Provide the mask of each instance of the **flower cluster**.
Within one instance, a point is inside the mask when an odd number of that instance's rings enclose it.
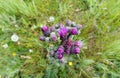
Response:
[[[51,51],[50,49],[50,54],[51,56],[56,58],[61,59],[63,58],[63,55],[68,54],[76,54],[80,53],[80,50],[82,46],[82,41],[78,40],[79,41],[73,41],[73,37],[76,35],[79,35],[80,33],[80,31],[82,27],[82,25],[78,24],[76,24],[76,23],[69,20],[68,20],[65,25],[61,24],[56,24],[58,25],[49,27],[47,26],[42,26],[41,29],[43,34],[44,35],[40,37],[40,40],[43,41],[52,41],[57,43],[58,41],[59,45],[55,50],[54,47]]]

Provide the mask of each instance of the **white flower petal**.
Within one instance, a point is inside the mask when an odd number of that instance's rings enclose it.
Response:
[[[50,16],[48,22],[53,22],[55,19],[53,16]]]
[[[14,42],[17,42],[19,39],[18,35],[14,34],[11,36],[11,40]]]

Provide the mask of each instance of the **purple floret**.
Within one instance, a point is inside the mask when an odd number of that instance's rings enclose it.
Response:
[[[42,26],[41,29],[43,32],[48,31],[48,27],[46,26]]]
[[[58,54],[58,59],[62,59],[63,55],[62,54]]]
[[[69,38],[66,42],[66,45],[70,45],[70,47],[73,43],[74,42],[70,39]]]
[[[76,46],[80,47],[81,49],[82,45],[82,41],[78,40],[80,41],[77,41],[73,44]]]
[[[62,46],[60,46],[57,50],[58,53],[63,53],[64,51],[64,47]]]
[[[50,34],[51,32],[49,28],[47,31],[43,32],[44,36],[48,36],[46,37],[50,36]]]
[[[73,35],[77,35],[78,33],[78,32],[77,28],[72,28],[71,31],[72,36]]]
[[[76,54],[80,53],[80,48],[78,47],[74,47],[74,53]]]
[[[67,47],[65,51],[67,55],[68,53],[69,55],[71,48],[71,46]]]
[[[63,38],[67,36],[68,30],[66,27],[61,27],[58,32],[61,38]]]
[[[57,36],[56,35],[52,35],[51,37],[53,41],[56,41],[57,40]]]
[[[45,37],[43,36],[41,36],[40,39],[41,41],[45,41]]]

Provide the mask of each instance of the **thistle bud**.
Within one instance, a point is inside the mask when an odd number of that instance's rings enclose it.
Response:
[[[61,39],[63,39],[67,38],[68,29],[65,27],[61,27],[58,32],[59,35]]]
[[[41,29],[43,32],[47,31],[48,29],[48,27],[46,26],[42,26]]]
[[[80,41],[77,41],[73,44],[76,46],[80,47],[81,49],[82,45],[82,41],[78,40]]]
[[[50,35],[52,40],[55,41],[57,40],[57,36],[56,36],[55,32],[52,32]]]
[[[80,48],[78,47],[74,47],[74,53],[76,54],[80,53]]]
[[[63,53],[64,51],[64,47],[62,46],[60,46],[57,50],[58,53]]]
[[[51,32],[49,28],[48,30],[43,32],[44,36],[48,36],[46,37],[50,36],[50,32]]]
[[[51,26],[50,29],[50,31],[55,31],[55,27],[53,26]]]
[[[65,50],[66,54],[69,54],[70,52],[70,48],[68,48]]]
[[[50,52],[51,57],[52,56],[54,55],[54,51],[52,49]]]
[[[43,36],[41,36],[40,39],[41,41],[45,41],[45,37]]]
[[[62,59],[63,55],[62,54],[58,54],[58,59]]]
[[[78,32],[77,28],[72,28],[71,30],[71,34],[74,35],[78,34]]]
[[[57,36],[56,35],[52,35],[52,37],[51,37],[53,41],[56,41],[57,40]]]

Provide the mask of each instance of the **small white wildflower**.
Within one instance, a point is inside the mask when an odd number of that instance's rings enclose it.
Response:
[[[8,44],[4,44],[3,46],[4,48],[8,48]]]
[[[17,42],[19,39],[18,35],[14,34],[11,36],[11,40],[14,42]]]
[[[53,16],[50,16],[48,22],[53,22],[55,19]]]
[[[34,51],[31,49],[29,49],[29,52],[32,53]]]

